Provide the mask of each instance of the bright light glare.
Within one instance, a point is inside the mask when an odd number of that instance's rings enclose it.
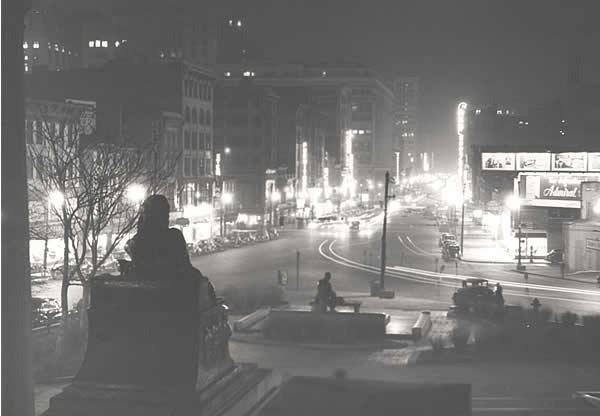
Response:
[[[49,204],[53,206],[56,209],[61,208],[64,202],[64,196],[60,191],[56,190],[49,192],[48,198]]]
[[[233,200],[233,194],[232,194],[228,192],[224,192],[221,197],[221,202],[224,204],[231,204]]]
[[[128,187],[126,195],[130,202],[137,204],[141,203],[144,199],[145,198],[146,190],[143,185],[137,184],[133,184]]]
[[[506,206],[511,210],[515,210],[519,208],[521,204],[519,197],[513,194],[513,195],[508,196],[505,201]]]
[[[478,209],[477,209],[473,211],[473,218],[480,219],[478,218],[482,218],[483,214],[482,210]]]
[[[225,147],[224,149],[224,153],[226,154],[230,154],[231,152],[231,148],[229,147]]]
[[[275,203],[280,201],[281,197],[281,193],[278,191],[273,191],[271,195],[271,201]]]
[[[600,199],[599,199],[594,206],[594,208],[593,209],[595,214],[600,215]]]

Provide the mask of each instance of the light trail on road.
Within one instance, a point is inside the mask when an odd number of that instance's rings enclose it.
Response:
[[[386,275],[403,280],[414,282],[455,288],[459,287],[458,283],[445,282],[444,280],[461,281],[467,278],[472,278],[476,276],[460,275],[455,275],[431,272],[423,270],[398,266],[386,267]],[[351,260],[340,255],[333,250],[336,240],[323,240],[318,248],[319,253],[325,258],[340,265],[378,275],[381,270],[377,267],[368,265]],[[499,283],[507,287],[511,287],[539,291],[548,291],[574,295],[580,295],[600,297],[600,291],[595,291],[582,289],[568,288],[546,285],[526,284],[508,281],[487,279],[492,283]],[[534,295],[540,299],[579,303],[584,303],[600,307],[600,301],[594,301],[553,296],[544,294]],[[504,291],[508,295],[528,298],[535,297],[531,293],[526,294],[512,291]],[[330,254],[326,253],[323,248],[327,244],[327,250]]]

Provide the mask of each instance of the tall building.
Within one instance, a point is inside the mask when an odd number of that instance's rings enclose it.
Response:
[[[25,29],[23,45],[24,53],[24,71],[28,73],[39,67],[54,71],[65,70],[78,67],[80,63],[81,44],[78,25],[65,11],[49,2],[38,0],[33,2],[32,6],[25,15],[24,24]]]
[[[267,176],[278,168],[277,161],[277,146],[278,96],[273,89],[254,85],[250,80],[242,79],[237,82],[219,86],[216,92],[215,107],[215,146],[220,152],[219,170],[222,176],[233,180],[235,188],[232,204],[234,208],[244,213],[262,217],[266,208]]]
[[[211,67],[216,59],[216,28],[208,10],[200,11],[193,9],[166,8],[161,9],[137,10],[127,10],[108,16],[97,16],[84,19],[82,23],[82,66],[87,67],[97,67],[115,59],[124,59],[135,62],[169,61],[174,60],[195,65]]]
[[[357,187],[359,182],[381,178],[386,170],[392,171],[395,165],[392,147],[393,128],[392,123],[393,93],[381,79],[371,71],[363,67],[354,65],[338,65],[308,66],[293,64],[246,63],[217,66],[222,84],[235,83],[244,78],[250,78],[255,85],[273,87],[283,102],[289,102],[288,107],[294,111],[301,105],[312,105],[326,116],[325,129],[325,147],[329,162],[338,172],[332,172],[332,186],[341,186],[343,177],[351,164]],[[285,148],[294,151],[295,136],[282,137],[289,145],[279,143],[279,148]],[[289,160],[286,155],[280,154],[281,160]],[[352,136],[350,145],[346,139],[348,135]]]
[[[395,117],[395,134],[394,150],[397,160],[396,170],[409,174],[419,165],[417,154],[418,130],[418,117],[419,81],[417,77],[401,77],[394,80],[393,90],[396,98]]]

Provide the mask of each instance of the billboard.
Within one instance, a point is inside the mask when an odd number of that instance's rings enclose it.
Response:
[[[550,171],[550,165],[551,157],[550,153],[517,153],[517,170],[526,171]]]
[[[587,171],[587,161],[588,155],[584,152],[566,152],[562,153],[552,153],[552,171]]]
[[[593,172],[600,172],[600,152],[596,153],[588,153],[588,171]]]
[[[514,171],[515,169],[515,153],[499,153],[482,153],[482,170],[491,170]]]
[[[581,192],[582,182],[588,178],[583,176],[563,175],[525,175],[525,205],[552,207],[577,208],[581,208]]]

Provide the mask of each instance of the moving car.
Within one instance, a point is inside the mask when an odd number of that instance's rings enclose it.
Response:
[[[352,221],[349,228],[352,230],[359,230],[360,228],[360,221]]]
[[[563,262],[563,250],[561,249],[553,249],[546,255],[545,260],[553,264],[559,264]]]
[[[494,310],[498,307],[498,301],[494,292],[489,286],[489,280],[477,278],[464,279],[461,286],[453,295],[453,301],[457,308],[471,312],[482,312]]]

